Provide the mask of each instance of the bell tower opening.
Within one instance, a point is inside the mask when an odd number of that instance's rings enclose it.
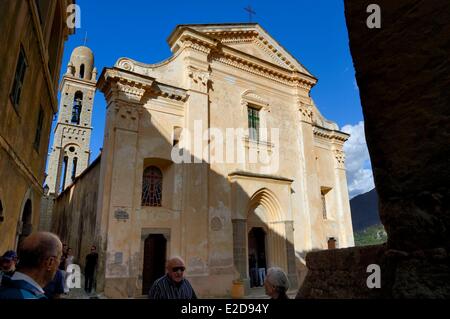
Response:
[[[84,79],[85,69],[85,65],[83,64],[81,64],[80,69],[80,78],[83,79]]]
[[[75,93],[73,106],[72,110],[72,114],[71,123],[74,124],[78,125],[80,124],[80,120],[82,108],[83,93],[79,91],[78,91]]]

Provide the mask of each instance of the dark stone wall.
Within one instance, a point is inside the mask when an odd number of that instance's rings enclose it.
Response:
[[[442,248],[407,252],[390,249],[385,245],[370,246],[332,250],[309,253],[306,258],[308,273],[304,283],[299,290],[296,298],[309,299],[334,298],[338,299],[371,298],[450,298],[450,273],[449,268],[450,258],[446,250]],[[373,270],[368,270],[368,265],[377,264],[380,268],[380,288],[369,288],[366,280],[373,281],[368,277],[374,274]]]
[[[352,55],[364,113],[366,138],[373,168],[376,188],[379,195],[379,207],[381,220],[388,234],[388,241],[385,245],[309,253],[306,258],[308,274],[296,297],[305,298],[450,298],[450,186],[450,0],[377,1],[353,0],[344,0],[346,18]],[[371,29],[367,27],[367,5],[377,3],[381,9],[381,29]],[[368,275],[367,266],[371,264],[378,264],[381,270],[381,288],[368,289],[366,282]]]
[[[363,108],[366,138],[371,158],[375,182],[380,200],[380,215],[389,237],[389,245],[394,248],[407,250],[442,246],[450,248],[450,216],[449,212],[450,182],[450,2],[446,0],[375,1],[381,7],[381,29],[369,29],[365,22],[370,13],[366,13],[367,6],[374,1],[345,0],[345,12],[352,55]]]

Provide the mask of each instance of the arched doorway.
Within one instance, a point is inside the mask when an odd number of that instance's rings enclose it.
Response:
[[[148,294],[149,290],[156,279],[157,279],[164,275],[165,271],[165,263],[166,257],[167,241],[163,234],[151,234],[145,239],[144,246],[144,258],[143,273],[142,294]]]
[[[266,251],[266,233],[262,227],[253,227],[248,234],[248,247],[249,269],[250,287],[256,287],[263,286],[266,272],[267,268]]]
[[[28,199],[25,204],[22,215],[21,222],[21,228],[19,232],[19,235],[18,244],[26,237],[30,235],[32,231],[32,203],[30,199]]]

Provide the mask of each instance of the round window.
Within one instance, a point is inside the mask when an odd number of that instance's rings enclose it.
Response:
[[[74,152],[75,150],[75,148],[73,146],[69,148],[69,150],[70,152]]]

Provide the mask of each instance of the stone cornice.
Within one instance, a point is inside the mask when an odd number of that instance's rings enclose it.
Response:
[[[235,43],[246,43],[253,42],[265,52],[274,62],[290,70],[299,71],[309,76],[313,77],[311,73],[258,23],[222,23],[218,24],[192,24],[178,25],[169,38],[172,42],[176,40],[176,36],[180,34],[180,30],[188,29],[196,31],[211,38],[215,39],[226,45],[231,45]]]
[[[91,126],[82,126],[74,124],[69,123],[65,123],[59,122],[55,125],[55,127],[54,131],[56,132],[56,131],[59,126],[64,127],[74,128],[82,130],[93,130],[93,127]]]
[[[249,172],[243,171],[236,171],[229,174],[228,175],[229,179],[232,180],[238,178],[256,178],[269,179],[276,180],[283,183],[290,184],[294,181],[291,179],[280,176],[263,174]]]
[[[205,32],[207,35],[220,40],[221,43],[228,45],[234,43],[253,43],[259,47],[269,56],[280,66],[294,71],[300,71],[294,64],[289,61],[283,53],[273,45],[266,39],[258,31],[254,30],[237,30],[235,31],[215,31]]]
[[[173,53],[175,53],[180,49],[184,47],[192,48],[199,51],[209,54],[212,49],[216,48],[219,43],[218,41],[206,35],[192,29],[188,28],[182,28],[174,32],[169,38],[168,42],[170,46]]]
[[[218,40],[212,38],[204,34],[188,28],[184,28],[177,31],[172,34],[168,41],[172,48],[174,55],[178,55],[183,49],[191,49],[202,53],[209,56],[209,61],[216,61],[242,70],[257,75],[267,78],[292,87],[299,87],[308,91],[317,83],[317,79],[307,74],[278,65],[259,58],[225,45]],[[145,64],[134,61],[128,58],[121,58],[116,64],[116,68],[131,72],[136,72],[144,76],[151,72],[148,71],[159,65],[151,64]]]
[[[267,61],[230,47],[206,34],[184,27],[175,32],[169,37],[168,41],[174,53],[183,48],[190,48],[206,54],[210,54],[210,60],[215,60],[254,74],[259,75],[290,86],[303,88],[309,90],[317,83],[317,79],[312,76],[297,70],[291,70],[285,57],[283,61],[289,66],[284,66]]]
[[[212,60],[229,65],[250,73],[271,79],[272,80],[293,87],[300,87],[309,91],[317,82],[315,79],[307,77],[299,72],[289,71],[279,66],[255,57],[253,57],[234,49],[224,47],[220,52],[216,52]]]
[[[102,72],[97,84],[97,88],[105,94],[106,99],[108,102],[112,99],[120,100],[131,103],[136,103],[140,104],[146,90],[150,88],[153,83],[154,79],[149,77],[144,77],[144,76],[135,74],[115,68],[105,68]]]
[[[61,79],[59,90],[61,91],[66,81],[67,82],[71,82],[75,84],[78,84],[85,87],[87,86],[90,87],[95,90],[96,88],[96,81],[85,80],[75,77],[68,75],[64,75],[62,81]]]
[[[313,128],[313,132],[315,137],[325,139],[330,141],[339,143],[343,143],[349,139],[350,135],[348,134],[340,131],[334,130],[332,130],[314,125]]]
[[[145,103],[144,96],[159,96],[184,102],[188,97],[186,90],[161,83],[156,82],[153,78],[117,68],[105,68],[102,73],[97,84],[97,88],[104,93],[107,100],[116,99],[129,103],[134,103],[141,104]]]
[[[241,99],[241,104],[246,107],[250,104],[256,105],[270,112],[271,109],[268,100],[265,99],[252,90],[247,90],[242,94]]]
[[[174,87],[169,85],[157,82],[154,82],[153,86],[152,86],[151,90],[155,95],[160,96],[171,99],[184,102],[186,101],[189,95],[188,95],[186,90],[181,88]]]

